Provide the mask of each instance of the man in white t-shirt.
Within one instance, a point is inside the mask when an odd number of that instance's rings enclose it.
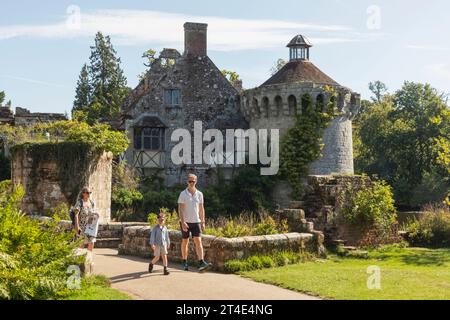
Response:
[[[196,189],[197,176],[193,174],[189,174],[187,182],[188,183],[188,187],[180,193],[178,200],[178,209],[180,220],[180,225],[182,233],[182,243],[181,248],[183,261],[182,265],[185,271],[190,270],[187,261],[189,238],[191,234],[195,243],[196,252],[199,262],[199,271],[202,271],[212,266],[204,260],[204,252],[202,244],[201,235],[205,228],[205,219],[204,200],[202,192]]]

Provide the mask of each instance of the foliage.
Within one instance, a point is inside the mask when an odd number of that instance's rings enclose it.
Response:
[[[397,214],[395,206],[391,187],[383,181],[373,181],[371,186],[366,186],[359,190],[355,190],[352,185],[348,185],[343,195],[344,199],[341,211],[344,222],[358,231],[363,238],[360,244],[367,245],[376,245],[397,240],[396,232],[397,230]]]
[[[134,220],[138,211],[142,204],[143,196],[139,189],[139,179],[134,169],[125,162],[123,161],[119,163],[113,163],[112,188],[112,218],[118,221],[127,221]]]
[[[334,111],[331,104],[326,108],[328,112],[317,112],[314,108],[310,95],[307,95],[302,98],[302,108],[304,111],[301,115],[297,115],[295,125],[289,129],[283,137],[281,142],[280,165],[280,172],[283,177],[286,178],[293,190],[293,196],[300,196],[302,189],[301,180],[308,175],[309,165],[321,156],[321,151],[323,146],[321,142],[323,131],[327,126],[329,122],[334,115]]]
[[[52,208],[46,212],[45,216],[51,217],[56,220],[70,220],[69,211],[69,206],[65,203],[61,203],[57,205],[58,206]]]
[[[369,90],[375,95],[370,99],[374,102],[381,103],[388,90],[387,86],[384,83],[380,81],[376,81],[374,82],[370,82],[369,85]]]
[[[275,182],[272,176],[261,176],[259,166],[248,165],[239,168],[227,185],[225,182],[219,181],[215,188],[217,196],[223,199],[223,206],[226,210],[227,214],[232,215],[237,215],[243,212],[254,212],[258,214],[263,212],[272,210],[273,206],[270,195]]]
[[[240,77],[238,73],[234,71],[230,71],[225,69],[224,68],[221,72],[227,79],[232,85],[236,87],[241,81]]]
[[[5,99],[5,93],[4,91],[0,91],[0,106],[2,105]]]
[[[157,211],[158,212],[153,212],[148,215],[147,220],[147,221],[152,228],[154,226],[159,223],[157,217],[160,211],[164,213],[165,217],[165,225],[166,225],[168,229],[174,230],[178,230],[180,227],[178,215],[176,211],[174,210],[170,211],[170,210],[166,208],[162,208]]]
[[[90,62],[88,66],[85,64],[81,71],[76,90],[76,96],[72,113],[72,117],[77,120],[87,121],[89,124],[93,124],[102,119],[112,119],[118,117],[120,113],[120,108],[124,101],[130,90],[127,86],[127,81],[120,66],[121,61],[111,43],[110,37],[98,32],[95,37],[95,45],[91,47]]]
[[[377,175],[392,185],[397,203],[400,207],[417,208],[430,201],[443,198],[450,190],[450,110],[443,96],[430,86],[406,81],[402,88],[393,95],[385,95],[380,103],[371,103],[366,110],[358,119],[355,126],[355,164],[357,171],[366,173],[370,175]],[[415,196],[422,193],[421,197]]]
[[[281,58],[279,58],[275,63],[275,65],[271,68],[270,73],[273,76],[275,74],[284,67],[287,63],[287,61]]]
[[[22,300],[37,299],[53,299],[62,297],[68,293],[66,268],[71,265],[78,265],[81,261],[73,256],[73,249],[79,245],[76,243],[68,244],[72,237],[70,233],[61,232],[57,222],[49,221],[44,223],[37,220],[30,219],[20,212],[19,206],[24,193],[21,187],[13,188],[8,180],[0,183],[0,299]]]
[[[261,269],[278,267],[287,265],[291,264],[304,263],[304,262],[314,260],[314,256],[308,253],[283,252],[279,252],[269,256],[265,255],[260,255],[252,256],[246,259],[242,260],[232,260],[225,262],[224,268],[226,272],[233,273],[237,273],[241,272],[257,270]]]
[[[450,247],[450,207],[446,206],[429,205],[425,208],[423,213],[419,217],[418,219],[412,219],[408,222],[406,227],[407,235],[407,239],[410,244],[414,246],[441,247]]]
[[[251,214],[241,214],[240,216],[233,218],[232,217],[228,218],[223,217],[213,220],[208,220],[205,234],[213,235],[219,237],[232,238],[246,236],[271,235],[272,234],[288,233],[288,228],[286,220],[277,221],[272,217],[266,214],[261,216],[258,218]]]

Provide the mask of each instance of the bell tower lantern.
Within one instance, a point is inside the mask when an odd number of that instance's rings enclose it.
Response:
[[[313,46],[309,40],[305,37],[301,35],[297,35],[291,40],[287,46],[290,50],[290,61],[303,60],[309,60],[310,55],[309,54],[309,49]]]

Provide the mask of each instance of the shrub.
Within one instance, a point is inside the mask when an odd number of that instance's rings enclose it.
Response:
[[[29,218],[22,214],[19,209],[20,203],[24,193],[21,187],[13,188],[8,180],[0,183],[0,299],[12,299],[16,300],[27,299],[55,299],[68,294],[66,273],[68,266],[80,264],[80,258],[73,257],[73,249],[79,245],[76,243],[69,244],[73,234],[60,232],[60,228],[55,221],[40,222]]]
[[[304,262],[313,260],[315,258],[314,255],[307,253],[299,253],[286,251],[284,252],[277,252],[270,256],[266,255],[260,255],[252,256],[246,259],[240,260],[232,260],[225,262],[224,267],[225,271],[230,273],[234,273],[257,270],[260,269],[277,267],[278,266],[284,266],[290,264],[302,263]]]
[[[450,247],[450,209],[446,206],[429,206],[425,208],[425,212],[417,219],[413,219],[408,222],[406,229],[408,242],[412,245],[419,246],[442,247]]]
[[[178,230],[180,227],[179,222],[179,218],[177,213],[175,210],[171,211],[169,209],[165,208],[161,208],[160,211],[162,211],[165,215],[166,222],[165,225],[166,225],[168,229],[174,230]],[[158,209],[158,213],[152,213],[148,214],[147,219],[147,221],[151,227],[155,226],[158,222],[157,215],[158,217],[159,210]]]
[[[52,208],[46,212],[45,216],[51,217],[55,219],[56,220],[70,220],[69,209],[68,205],[65,203],[61,203],[57,205],[58,206]]]
[[[344,222],[352,228],[360,233],[361,240],[360,241],[362,245],[375,245],[398,241],[397,230],[397,212],[394,203],[392,191],[390,186],[384,182],[380,181],[374,181],[371,186],[367,186],[362,189],[355,191],[351,185],[347,186],[341,211]]]

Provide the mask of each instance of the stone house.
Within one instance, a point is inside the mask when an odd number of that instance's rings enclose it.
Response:
[[[229,129],[246,128],[248,125],[239,111],[240,106],[239,93],[230,83],[207,55],[207,25],[198,23],[186,23],[184,27],[185,31],[185,47],[183,55],[174,49],[164,49],[153,63],[144,78],[133,91],[126,101],[123,107],[124,128],[128,133],[131,143],[129,148],[123,157],[144,175],[157,175],[164,179],[166,185],[170,186],[180,183],[184,183],[186,174],[194,171],[199,177],[199,182],[203,185],[214,179],[215,171],[210,166],[185,164],[181,165],[174,165],[171,160],[171,149],[177,143],[171,142],[171,136],[173,131],[179,128],[184,128],[193,131],[195,121],[202,121],[203,130],[212,129],[224,130]],[[232,167],[224,169],[226,175],[231,175]]]

